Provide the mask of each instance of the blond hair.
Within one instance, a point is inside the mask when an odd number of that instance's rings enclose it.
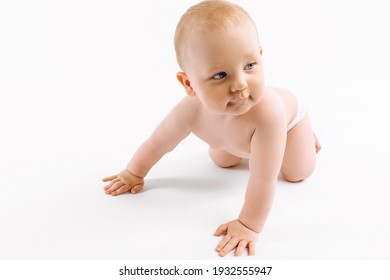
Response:
[[[237,5],[223,0],[205,0],[189,8],[183,15],[177,25],[174,40],[177,61],[181,69],[184,69],[184,63],[183,50],[186,44],[186,40],[194,29],[198,28],[205,31],[214,31],[220,29],[226,28],[232,24],[238,24],[244,15],[253,22],[249,15],[244,9]]]

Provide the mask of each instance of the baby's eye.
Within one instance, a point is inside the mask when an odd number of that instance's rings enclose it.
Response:
[[[212,77],[214,79],[222,79],[226,77],[227,75],[227,73],[225,72],[221,72],[217,74]]]
[[[244,69],[247,70],[252,70],[254,68],[255,64],[256,63],[250,63],[246,65]]]

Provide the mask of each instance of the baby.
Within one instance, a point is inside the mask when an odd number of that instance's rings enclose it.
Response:
[[[275,187],[279,173],[289,182],[299,182],[309,177],[315,168],[316,154],[320,148],[318,141],[312,130],[309,118],[294,95],[285,89],[267,87],[265,84],[262,61],[262,49],[259,43],[257,31],[253,21],[241,7],[223,0],[210,0],[198,3],[192,7],[183,15],[178,24],[175,35],[175,46],[178,63],[182,71],[177,73],[177,78],[188,95],[176,105],[152,134],[138,149],[124,170],[118,174],[102,179],[109,184],[104,189],[106,193],[115,196],[126,192],[137,193],[143,188],[144,178],[152,167],[167,153],[171,151],[185,138],[192,133],[209,144],[209,156],[219,166],[225,168],[236,166],[244,158],[249,158],[250,179],[247,186],[244,204],[240,213],[236,219],[219,226],[214,234],[218,236],[225,235],[215,249],[222,257],[235,249],[235,256],[240,256],[248,248],[248,255],[255,255],[255,243],[264,226],[272,204]]]

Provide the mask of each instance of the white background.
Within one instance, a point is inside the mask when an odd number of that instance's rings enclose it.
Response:
[[[0,259],[219,259],[214,249],[220,239],[211,235],[219,225],[236,218],[241,208],[248,176],[247,161],[232,170],[223,170],[214,166],[208,158],[206,144],[191,136],[158,163],[146,179],[146,187],[141,194],[112,197],[104,195],[101,179],[123,169],[136,149],[168,112],[185,95],[174,77],[178,70],[173,49],[173,37],[176,24],[183,12],[198,1],[113,1],[103,0],[35,1],[7,0],[0,3]],[[390,157],[389,146],[389,48],[390,3],[386,0],[360,1],[313,1],[303,0],[251,1],[237,0],[252,16],[258,27],[262,46],[265,72],[268,84],[287,88],[300,95],[308,106],[314,128],[323,146],[315,173],[305,182],[293,185],[279,180],[272,212],[256,246],[256,259],[390,259],[389,190],[388,170]]]

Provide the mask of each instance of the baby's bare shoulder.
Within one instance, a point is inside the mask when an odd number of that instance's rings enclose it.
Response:
[[[255,105],[253,109],[250,112],[249,118],[257,124],[256,126],[260,125],[263,126],[267,126],[275,122],[285,121],[286,117],[286,110],[283,99],[278,92],[278,91],[273,88],[266,88],[263,96],[259,103]]]
[[[283,105],[283,99],[280,95],[279,91],[273,88],[266,88],[264,94],[262,98],[254,108],[253,112],[254,116],[258,116],[262,117],[264,116],[283,113],[284,109],[282,105]]]
[[[186,96],[175,106],[176,110],[182,114],[185,114],[186,116],[190,116],[194,115],[199,112],[200,108],[200,104],[198,100],[197,99],[192,97]]]
[[[181,100],[172,110],[171,113],[175,118],[179,118],[184,121],[188,123],[194,120],[200,109],[199,102],[194,98],[192,98],[187,96]]]
[[[271,88],[271,90],[273,90],[275,94],[274,95],[280,100],[282,107],[279,109],[285,111],[288,124],[292,119],[293,119],[296,114],[297,110],[297,99],[295,95],[290,91],[286,89],[280,88]]]

